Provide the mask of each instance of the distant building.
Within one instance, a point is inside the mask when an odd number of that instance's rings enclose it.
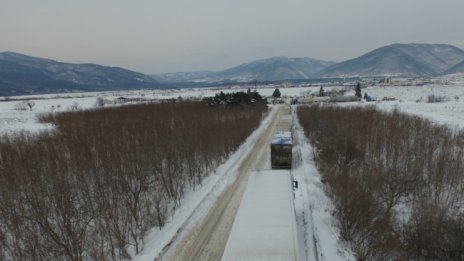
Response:
[[[401,78],[396,78],[392,79],[391,77],[385,77],[380,83],[381,85],[386,86],[414,86],[418,85],[417,81],[416,80]]]

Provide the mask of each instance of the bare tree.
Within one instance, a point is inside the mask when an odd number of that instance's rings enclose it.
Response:
[[[35,102],[33,101],[26,101],[27,106],[28,106],[30,110],[31,112],[34,106],[35,106]]]
[[[299,107],[298,113],[299,119],[315,149],[315,158],[321,174],[326,181],[336,203],[342,237],[349,243],[359,260],[392,260],[405,258],[409,260],[463,260],[462,213],[455,211],[461,209],[464,198],[463,180],[464,176],[464,141],[462,132],[456,132],[442,126],[438,126],[418,117],[401,114],[396,111],[389,113],[381,112],[371,108],[344,108],[332,106]],[[400,213],[407,208],[411,215]]]
[[[198,102],[175,102],[177,103],[144,104],[84,111],[58,112],[40,116],[41,121],[55,124],[59,131],[41,133],[37,135],[23,134],[13,137],[0,137],[0,260],[109,260],[130,259],[132,254],[142,250],[147,231],[154,226],[163,227],[172,211],[181,204],[185,191],[201,183],[201,179],[220,164],[259,124],[266,107],[260,105],[225,108],[210,107]],[[185,152],[178,148],[189,148]]]

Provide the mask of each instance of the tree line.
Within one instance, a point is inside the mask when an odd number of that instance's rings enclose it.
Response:
[[[298,108],[298,116],[308,138],[315,148],[314,157],[323,180],[337,207],[336,215],[340,222],[341,238],[350,245],[358,260],[464,260],[464,130],[453,130],[418,117],[402,114],[396,111],[390,113],[378,111],[373,108],[344,108],[333,106],[312,106]]]
[[[231,107],[236,106],[247,106],[259,104],[261,105],[267,103],[262,97],[256,90],[252,91],[249,88],[246,93],[242,91],[240,92],[225,93],[221,91],[221,92],[217,94],[213,97],[207,97],[202,100],[207,103],[211,106]]]
[[[37,135],[25,134],[0,137],[0,260],[126,260],[143,249],[145,234],[153,227],[162,228],[170,215],[180,204],[186,190],[195,188],[244,141],[259,124],[266,109],[265,105],[219,108],[198,102],[179,102],[175,103],[144,104],[42,115],[39,121],[55,124],[55,130],[43,132]]]

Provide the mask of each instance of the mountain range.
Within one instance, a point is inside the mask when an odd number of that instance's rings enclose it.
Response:
[[[34,57],[12,52],[4,52],[0,54],[0,95],[16,95],[40,93],[66,92],[79,91],[93,91],[123,89],[134,89],[159,86],[160,84],[150,77],[146,75],[117,67],[108,67],[95,64],[79,64],[63,63],[48,59]]]
[[[314,77],[316,73],[329,66],[335,64],[334,62],[323,61],[310,58],[299,58],[273,57],[273,58],[257,60],[252,62],[246,63],[221,71],[214,72],[210,71],[194,72],[185,72],[153,75],[151,76],[160,82],[170,83],[179,82],[246,82],[255,80],[260,81],[275,81],[293,79],[309,79]]]
[[[213,72],[188,72],[152,75],[157,81],[166,83],[193,82],[220,82],[235,81],[244,82],[254,80],[262,81],[297,80],[315,78],[362,77],[385,76],[421,77],[439,76],[443,74],[464,72],[464,64],[458,66],[459,62],[464,62],[464,51],[454,46],[445,44],[394,44],[378,48],[357,58],[338,63],[324,61],[307,58],[295,58],[277,57],[250,62],[223,71]]]
[[[307,58],[298,58],[276,57],[249,62],[221,71],[207,71],[158,74],[149,76],[144,74],[117,67],[108,67],[95,64],[72,64],[10,52],[0,53],[0,96],[41,93],[110,90],[148,88],[152,87],[187,86],[191,83],[197,86],[204,85],[257,81],[273,81],[352,77],[394,76],[411,77],[427,77],[459,73],[464,73],[464,51],[454,46],[445,44],[393,44],[381,47],[356,58],[338,63]]]
[[[435,76],[441,75],[451,68],[464,60],[464,51],[452,45],[440,44],[393,44],[387,46],[381,47],[359,57],[330,66],[317,73],[317,77],[338,77],[343,76],[350,77],[359,76],[363,77],[370,76],[399,76],[412,77]]]

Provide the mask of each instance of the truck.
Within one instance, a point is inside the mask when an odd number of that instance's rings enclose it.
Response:
[[[288,170],[265,170],[251,173],[246,187],[223,254],[222,261],[235,261],[240,260],[245,261],[249,260],[300,261],[302,256],[300,252],[295,215],[293,190],[290,171]]]
[[[278,132],[274,134],[271,144],[271,163],[272,169],[291,169],[292,163],[292,137],[290,131],[281,131],[283,132]]]

